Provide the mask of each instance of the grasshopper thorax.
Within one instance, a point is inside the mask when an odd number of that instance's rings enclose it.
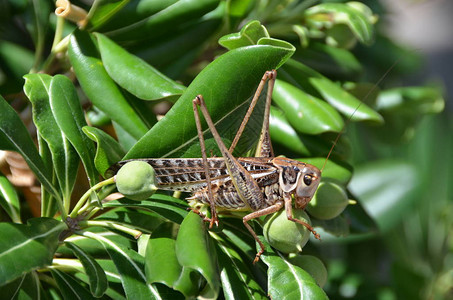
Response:
[[[296,208],[300,208],[303,209],[309,203],[317,189],[321,179],[321,171],[315,166],[294,160],[282,157],[277,157],[272,160],[274,166],[279,170],[279,184],[284,193],[291,195],[294,195]]]

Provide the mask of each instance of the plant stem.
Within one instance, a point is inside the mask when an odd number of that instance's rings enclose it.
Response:
[[[137,239],[141,236],[142,232],[138,230],[125,226],[115,222],[109,221],[88,220],[86,221],[80,221],[79,224],[81,227],[96,226],[105,227],[115,229],[130,235]]]
[[[88,190],[80,199],[72,211],[70,215],[71,218],[74,218],[89,207],[90,203],[86,203],[89,205],[82,210],[82,207],[89,198],[92,192],[94,192],[104,186],[105,186],[116,183],[114,177],[112,177],[108,179],[100,182],[95,185]]]

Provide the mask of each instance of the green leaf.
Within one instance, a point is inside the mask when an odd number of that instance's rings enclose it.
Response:
[[[220,271],[220,276],[225,299],[269,299],[261,287],[255,280],[253,275],[246,266],[247,264],[239,254],[230,244],[219,236],[215,234],[216,246]]]
[[[104,175],[105,171],[112,165],[120,160],[124,156],[125,152],[118,143],[118,142],[109,135],[103,131],[97,128],[88,126],[84,126],[82,129],[86,136],[97,143],[96,154],[95,153],[94,163],[97,170],[100,174]]]
[[[74,244],[80,248],[84,250],[84,252],[96,258],[109,258],[108,254],[103,246],[97,241],[87,237],[78,235],[74,235],[70,237],[65,239],[65,242],[69,242]],[[90,227],[84,230],[97,234],[104,237],[110,240],[117,245],[127,248],[131,248],[134,246],[134,242],[130,238],[120,234],[111,231],[102,227]],[[66,247],[64,243],[58,248],[57,252],[65,256],[73,256],[73,251]]]
[[[286,114],[291,125],[299,132],[314,135],[326,132],[339,132],[343,129],[344,123],[342,118],[336,110],[327,103],[308,94],[288,83],[280,80],[276,80],[273,96],[273,99],[277,104]]]
[[[100,297],[104,294],[108,287],[107,277],[104,271],[100,265],[90,255],[86,253],[79,247],[72,243],[66,242],[66,246],[73,251],[82,264],[88,277],[90,286],[90,291],[94,297]]]
[[[61,191],[65,200],[69,201],[75,183],[77,172],[73,171],[78,169],[79,162],[79,158],[74,148],[67,139],[64,133],[58,126],[52,111],[50,101],[50,86],[52,77],[46,74],[28,74],[24,77],[26,80],[24,87],[24,91],[32,104],[33,110],[33,120],[39,134],[46,142],[51,152],[53,168],[57,176]]]
[[[187,214],[187,209],[188,205],[186,201],[166,195],[160,194],[153,194],[150,199],[141,201],[133,200],[126,199],[126,198],[108,202],[103,205],[105,207],[128,207],[139,208],[153,211],[157,213],[170,221],[177,223],[181,223],[184,218]]]
[[[104,32],[128,26],[150,16],[175,3],[178,0],[156,1],[152,0],[132,1],[127,0],[119,2],[115,0],[110,0],[108,1],[103,1],[94,14],[90,21],[93,26],[90,31]],[[126,3],[125,7],[122,5]]]
[[[362,4],[361,6],[338,3],[321,3],[323,4],[316,5],[310,8],[305,11],[305,16],[309,18],[317,14],[328,14],[328,22],[335,24],[346,24],[359,41],[365,44],[372,44],[374,32],[373,23],[373,17],[371,16],[371,12],[368,7]]]
[[[304,143],[302,142],[294,128],[290,125],[283,111],[275,107],[271,106],[270,121],[270,125],[269,130],[271,137],[272,143],[277,143],[283,145],[289,149],[300,155],[306,156],[310,155],[310,151]]]
[[[93,142],[82,132],[82,127],[87,125],[85,119],[75,88],[70,79],[62,75],[57,75],[52,78],[50,85],[50,104],[56,122],[61,130],[76,150],[82,161],[86,171],[90,185],[94,185],[99,180],[94,165],[94,151],[95,153]]]
[[[25,274],[13,281],[7,284],[0,287],[0,293],[3,299],[18,299],[22,300],[31,299],[40,299],[42,295],[41,287],[37,272],[30,272]]]
[[[293,58],[325,75],[326,77],[343,80],[355,80],[363,73],[363,68],[358,59],[349,51],[344,49],[333,47],[319,42],[311,41],[308,48],[298,49],[294,55]]]
[[[195,297],[199,295],[199,288],[201,276],[199,272],[182,267],[178,261],[175,248],[176,242],[174,238],[175,229],[174,227],[174,223],[167,222],[162,224],[152,235],[147,247],[145,261],[145,269],[148,283],[162,283],[174,289],[179,291],[186,297]],[[161,271],[165,269],[165,273]]]
[[[240,32],[228,34],[220,38],[218,42],[220,45],[230,50],[238,48],[257,44],[259,39],[265,37],[270,38],[266,28],[257,20],[252,20],[245,25],[241,28]]]
[[[104,0],[95,5],[92,6],[90,12],[89,24],[86,27],[86,29],[90,29],[91,32],[96,28],[101,26],[105,23],[108,22],[118,14],[126,5],[130,3],[130,0]]]
[[[24,84],[22,76],[28,73],[33,65],[33,52],[19,45],[10,42],[2,38],[0,45],[0,59],[2,71],[2,78],[0,84],[0,93],[5,95],[19,92]]]
[[[267,245],[266,250],[267,250],[261,257],[265,264],[269,266],[268,273],[268,290],[269,296],[273,299],[328,299],[324,291],[319,287],[314,279],[305,271],[299,267],[293,265],[284,258],[271,251],[269,245]]]
[[[155,42],[154,38],[152,43],[141,43],[130,49],[131,52],[140,57],[164,73],[173,78],[178,78],[197,57],[207,41],[218,30],[222,23],[222,19],[223,15],[218,14],[198,20],[194,23],[189,24],[180,30]]]
[[[61,201],[61,198],[59,193],[52,183],[52,177],[50,172],[44,164],[25,126],[17,114],[4,98],[0,96],[0,148],[3,150],[9,150],[16,151],[22,155],[30,168],[48,192]]]
[[[18,196],[16,191],[14,187],[5,176],[0,173],[0,205],[8,215],[14,223],[21,223],[20,210],[20,205]]]
[[[0,264],[3,268],[0,268],[0,286],[30,271],[50,265],[54,254],[59,242],[58,238],[60,233],[67,228],[66,224],[50,218],[35,218],[28,221],[27,225],[6,223],[0,223],[0,239],[3,243],[0,243]]]
[[[107,73],[103,65],[98,52],[90,35],[86,32],[76,31],[71,37],[68,52],[71,63],[84,92],[98,109],[104,112],[114,121],[121,125],[124,130],[136,139],[138,139],[145,134],[148,128],[132,108],[123,95],[120,90]]]
[[[284,67],[284,72],[283,73],[285,81],[293,84],[298,85],[311,94],[318,93],[331,105],[337,109],[342,114],[353,121],[361,121],[365,120],[374,122],[379,124],[383,122],[382,116],[365,104],[343,89],[338,85],[314,70],[294,60],[288,60]]]
[[[127,299],[162,299],[154,286],[146,283],[146,277],[144,271],[144,258],[134,251],[120,246],[106,238],[89,232],[84,232],[83,234],[88,237],[95,239],[101,243],[105,248],[113,261],[121,277],[121,280]]]
[[[57,269],[51,269],[51,272],[59,288],[59,290],[62,294],[65,300],[91,299],[97,299],[92,296],[90,292],[84,287],[73,277]]]
[[[358,197],[367,213],[376,221],[381,230],[385,230],[391,228],[397,222],[401,220],[401,214],[407,211],[412,206],[411,197],[407,197],[414,191],[418,184],[417,176],[417,172],[414,166],[404,161],[392,160],[381,160],[359,166],[355,170],[354,175],[348,187],[354,195]]]
[[[112,209],[106,212],[99,215],[96,220],[100,219],[105,220],[131,225],[135,228],[143,232],[153,232],[161,223],[168,221],[162,217],[158,214],[152,211],[142,210],[137,210],[133,208],[121,207],[120,208]],[[142,235],[140,238],[144,237]]]
[[[192,100],[199,94],[203,95],[213,121],[217,122],[223,117],[245,103],[252,94],[265,71],[275,68],[286,60],[293,51],[292,46],[287,48],[265,45],[244,47],[230,51],[219,57],[209,65],[198,75],[165,117],[161,120],[127,153],[126,158],[156,157],[169,156],[182,156],[184,147],[198,140],[192,105]],[[237,129],[232,128],[231,141]]]
[[[173,29],[183,23],[187,23],[191,20],[197,19],[214,9],[219,4],[219,0],[180,0],[159,12],[149,17],[128,26],[106,33],[109,37],[116,41],[133,41],[153,38],[167,34]]]
[[[144,100],[162,100],[160,99],[176,100],[186,88],[175,82],[161,73],[156,69],[149,65],[141,59],[131,54],[122,48],[102,34],[95,34],[99,44],[99,50],[105,67],[107,72],[114,81],[119,85],[137,97]]]
[[[433,87],[400,87],[382,91],[379,94],[376,105],[378,110],[384,112],[389,112],[397,114],[404,114],[413,115],[418,114],[439,113],[444,109],[445,101],[439,88]]]
[[[218,275],[216,271],[215,256],[215,250],[209,242],[204,224],[202,218],[193,212],[189,213],[181,224],[176,241],[176,245],[175,246],[177,258],[179,262],[188,273],[191,270],[195,270],[201,274],[206,280],[207,284],[199,296],[210,299],[216,299],[219,293],[220,285]]]

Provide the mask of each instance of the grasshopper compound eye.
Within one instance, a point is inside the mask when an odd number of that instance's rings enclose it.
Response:
[[[311,185],[312,181],[312,176],[310,175],[304,175],[304,176],[303,180],[306,185],[309,186]]]

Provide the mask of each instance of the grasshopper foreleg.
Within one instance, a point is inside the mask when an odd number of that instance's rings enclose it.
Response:
[[[320,235],[316,232],[312,226],[307,223],[293,217],[292,208],[292,199],[290,194],[286,194],[284,195],[285,209],[287,219],[293,222],[300,224],[304,226],[313,234],[316,239],[321,240]]]
[[[273,205],[268,207],[251,213],[243,217],[243,222],[245,226],[260,246],[261,249],[257,252],[256,256],[253,262],[254,264],[259,260],[260,256],[264,253],[265,249],[264,245],[258,237],[254,230],[252,228],[248,223],[250,220],[263,216],[274,213],[280,210],[283,206],[284,205],[282,201],[279,201]]]

